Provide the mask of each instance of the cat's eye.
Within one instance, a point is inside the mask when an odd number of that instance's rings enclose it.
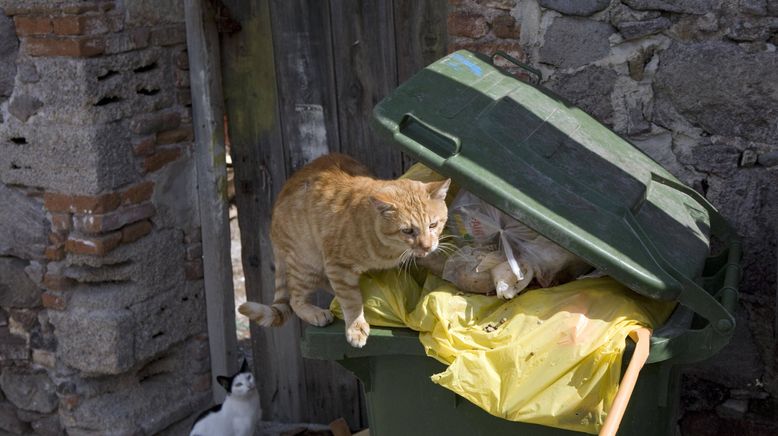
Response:
[[[429,225],[429,228],[432,229],[436,228],[438,224],[438,222],[434,222]]]
[[[409,235],[413,235],[414,233],[414,229],[412,228],[404,228],[400,230],[405,234]]]
[[[234,386],[239,387],[240,387],[244,384],[241,383],[238,383]]]

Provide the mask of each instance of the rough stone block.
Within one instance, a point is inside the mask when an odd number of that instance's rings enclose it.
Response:
[[[57,94],[69,94],[66,90],[61,93],[49,93],[45,98],[45,110],[40,112],[25,124],[10,116],[0,127],[0,178],[4,183],[42,188],[48,191],[94,195],[137,181],[139,177],[131,151],[129,133],[121,123],[97,124],[86,126],[75,123],[60,124],[51,120],[52,116],[59,117],[58,112],[67,106],[72,120],[80,122],[85,120],[79,118],[90,110],[73,111],[74,100],[68,102],[48,101],[62,98]],[[37,86],[49,86],[59,90],[63,83],[72,83],[72,78],[57,84],[49,83],[51,68]]]
[[[175,57],[175,65],[178,69],[185,70],[189,71],[189,61],[188,54],[187,50],[181,50]]]
[[[29,308],[38,306],[40,303],[40,295],[42,291],[26,274],[25,269],[29,263],[18,258],[6,257],[0,257],[0,306],[7,308]]]
[[[33,330],[39,330],[40,328],[38,324],[37,311],[29,309],[13,309],[9,311],[9,330],[11,334],[25,338],[25,340],[29,340],[30,334]]]
[[[22,48],[25,53],[33,57],[44,56],[79,57],[92,57],[102,54],[105,50],[105,40],[101,38],[66,38],[62,37],[58,38],[48,37],[28,37],[24,40]]]
[[[181,120],[180,114],[176,112],[162,112],[164,113],[146,114],[135,117],[130,123],[130,129],[133,133],[142,135],[154,133],[167,130],[171,130],[179,127]]]
[[[778,0],[768,0],[766,1],[767,7],[767,13],[772,16],[778,16]]]
[[[606,124],[611,124],[613,120],[613,108],[610,97],[613,91],[618,75],[615,71],[607,68],[591,66],[569,75],[561,75],[548,82],[546,86],[572,102],[597,119]]]
[[[638,21],[622,22],[617,25],[619,31],[625,40],[635,39],[658,33],[670,27],[672,23],[667,17],[660,17],[651,20],[643,21]]]
[[[64,276],[59,273],[49,272],[44,275],[42,284],[46,289],[56,291],[63,291],[71,288],[75,283],[71,278]],[[45,307],[45,301],[44,304]]]
[[[145,236],[150,233],[153,227],[150,221],[145,220],[127,226],[122,229],[122,243],[130,243],[135,241]]]
[[[766,167],[770,167],[778,165],[778,151],[771,152],[765,153],[758,155],[757,162],[761,165]]]
[[[702,15],[713,10],[715,3],[708,0],[623,0],[623,3],[635,9],[642,10],[656,10],[680,13],[685,13],[689,14]]]
[[[29,196],[20,190],[11,188],[0,182],[0,204],[7,205],[13,205],[13,207],[0,207],[0,255],[9,255],[29,259],[41,258],[48,243],[48,222],[46,218],[42,203],[39,198]]]
[[[127,189],[121,193],[122,200],[122,204],[126,205],[129,204],[138,204],[150,200],[153,193],[154,185],[154,181],[144,181]]]
[[[184,70],[178,70],[177,68],[174,72],[174,85],[178,88],[189,88],[191,84],[191,80],[189,72]]]
[[[679,113],[711,134],[726,136],[739,136],[754,141],[770,143],[778,141],[778,124],[766,121],[778,118],[778,96],[773,90],[773,84],[778,83],[778,52],[747,53],[735,44],[719,41],[688,44],[676,43],[660,54],[660,61],[654,84],[657,102],[664,100],[675,107]],[[725,64],[728,68],[719,68]]]
[[[609,38],[614,29],[607,23],[579,18],[557,17],[546,31],[545,42],[539,51],[540,61],[544,63],[553,65],[563,68],[576,67],[584,65],[604,57],[608,54],[610,49]]]
[[[733,18],[725,29],[725,33],[727,37],[735,41],[744,42],[762,42],[768,40],[775,28],[778,28],[778,23],[771,21],[753,18],[753,17],[742,16]]]
[[[29,359],[30,355],[30,350],[25,339],[19,337],[11,334],[8,327],[2,327],[0,330],[0,363],[3,363],[17,361],[25,361]]]
[[[135,0],[125,5],[127,17],[126,21],[127,27],[144,26],[153,26],[158,24],[175,23],[184,23],[184,9],[183,5],[180,1],[172,0]]]
[[[211,387],[211,378],[212,378],[210,373],[200,374],[200,375],[196,376],[192,382],[192,390],[196,392],[203,392],[208,391]]]
[[[69,307],[85,310],[98,310],[121,309],[149,299],[153,296],[181,286],[185,281],[183,260],[185,256],[184,247],[180,240],[180,234],[172,229],[160,229],[130,245],[122,245],[105,256],[98,258],[93,256],[73,255],[68,256],[63,274],[82,283],[89,283],[89,286],[79,286],[65,293],[70,297]]]
[[[15,35],[14,23],[11,19],[3,14],[2,8],[0,8],[0,104],[12,93],[17,68],[16,60],[18,52],[18,40]],[[0,116],[0,122],[2,122],[2,116]]]
[[[467,12],[453,12],[448,15],[447,27],[449,35],[462,36],[476,39],[485,36],[489,31],[489,26],[484,16],[483,15]]]
[[[52,25],[53,33],[60,35],[76,36],[77,35],[97,35],[106,33],[110,31],[115,31],[116,26],[108,16],[100,14],[101,15],[89,15],[67,16],[54,17],[51,21]]]
[[[20,36],[37,35],[44,35],[52,33],[52,25],[51,18],[44,16],[17,16],[13,19],[16,29],[16,34]]]
[[[186,43],[186,30],[184,25],[172,25],[167,27],[152,29],[150,36],[150,44],[157,46],[168,46]]]
[[[566,15],[589,16],[604,9],[610,4],[610,0],[539,0],[538,3],[545,8],[552,9]]]
[[[56,354],[51,351],[36,349],[32,349],[32,358],[33,362],[39,365],[52,369],[56,368]]]
[[[517,4],[516,0],[476,0],[479,5],[485,6],[490,8],[506,10],[510,10]]]
[[[520,26],[512,16],[505,14],[507,15],[500,15],[494,18],[492,22],[492,28],[495,35],[499,38],[519,38],[520,34]]]
[[[53,245],[46,247],[44,252],[44,256],[47,260],[56,261],[61,260],[65,258],[65,254],[64,245],[60,244],[61,245]]]
[[[185,275],[187,280],[198,280],[203,278],[204,276],[203,262],[201,258],[197,258],[186,262],[185,265]]]
[[[25,122],[39,110],[43,105],[43,103],[35,97],[27,95],[18,95],[13,98],[10,103],[8,109],[9,113],[14,116],[22,122]]]
[[[156,143],[159,145],[173,144],[183,142],[191,142],[193,139],[193,131],[191,125],[186,125],[176,129],[159,132],[156,137]]]
[[[133,153],[137,156],[148,156],[154,153],[156,145],[156,136],[150,136],[139,140],[133,144]]]
[[[155,153],[144,160],[143,169],[146,172],[155,172],[169,163],[174,161],[180,158],[182,154],[182,150],[178,146],[173,148],[166,148],[158,149]]]
[[[191,260],[201,258],[203,253],[202,250],[202,245],[201,243],[197,243],[187,247],[186,252],[186,258],[187,260]]]
[[[117,210],[103,214],[89,214],[83,215],[75,214],[73,220],[75,229],[84,233],[97,234],[119,229],[125,225],[149,218],[154,215],[155,211],[154,206],[150,203],[143,203],[143,204],[123,206]]]
[[[205,309],[203,287],[202,282],[187,282],[186,286],[176,288],[135,305],[130,308],[134,315],[135,321],[135,351],[137,360],[143,360],[153,357],[166,350],[172,345],[202,331],[205,320]]]
[[[89,195],[75,195],[71,197],[71,211],[76,213],[97,214],[103,214],[115,210],[121,203],[121,197],[119,193],[113,192],[95,196]]]
[[[28,434],[30,431],[30,427],[24,422],[17,417],[16,408],[15,406],[8,402],[0,402],[0,429],[11,434],[18,435]]]
[[[149,37],[150,33],[148,29],[133,29],[133,30],[105,36],[105,54],[112,54],[125,53],[130,51],[146,49],[149,45]]]
[[[67,304],[66,300],[63,296],[58,293],[50,292],[46,291],[41,296],[41,301],[44,308],[55,310],[65,310]]]
[[[133,366],[135,362],[133,346],[134,340],[133,334],[137,329],[133,321],[133,315],[130,311],[122,309],[110,310],[86,310],[74,308],[65,312],[50,312],[50,319],[55,328],[55,332],[58,344],[58,356],[65,364],[90,374],[116,374],[124,372]]]
[[[51,413],[57,408],[58,400],[55,391],[55,386],[49,377],[45,372],[32,373],[27,371],[14,368],[5,368],[0,377],[0,385],[7,399],[17,407],[24,410],[42,413]]]
[[[742,152],[740,157],[739,166],[746,168],[753,167],[757,162],[758,156],[756,151],[752,149],[747,149]]]
[[[34,420],[30,424],[35,433],[42,436],[62,436],[65,434],[58,415],[55,414],[47,416]]]
[[[193,161],[189,159],[178,159],[153,175],[157,181],[153,196],[153,202],[157,207],[157,214],[154,219],[157,227],[171,227],[182,229],[189,238],[200,239],[199,223],[197,206],[196,175]],[[187,243],[200,241],[193,240]]]
[[[71,236],[66,243],[65,248],[67,252],[71,253],[87,255],[102,256],[114,249],[120,244],[122,237],[121,232],[115,232],[100,236],[84,237]]]

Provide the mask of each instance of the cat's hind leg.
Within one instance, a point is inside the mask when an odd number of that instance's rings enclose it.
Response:
[[[300,268],[289,268],[287,276],[287,286],[289,291],[291,308],[300,318],[310,324],[321,327],[332,323],[334,316],[330,310],[318,307],[310,303],[311,296],[315,293],[317,288],[321,281],[321,276],[319,272],[308,269]]]

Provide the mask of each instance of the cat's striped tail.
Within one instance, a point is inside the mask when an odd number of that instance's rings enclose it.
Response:
[[[238,307],[238,311],[262,327],[275,327],[283,325],[292,314],[292,310],[289,304],[289,296],[285,280],[286,274],[286,268],[282,261],[278,263],[275,273],[275,289],[274,300],[271,306],[254,302],[245,302]]]

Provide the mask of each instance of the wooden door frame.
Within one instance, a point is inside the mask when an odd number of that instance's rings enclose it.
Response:
[[[192,100],[192,113],[195,136],[194,158],[196,163],[198,202],[202,237],[205,295],[212,381],[211,386],[217,386],[216,375],[232,375],[237,369],[237,341],[234,306],[234,296],[230,244],[229,209],[224,128],[224,103],[222,86],[219,38],[213,12],[200,0],[185,0],[185,11]],[[214,402],[223,402],[225,394],[221,389],[213,389]]]

